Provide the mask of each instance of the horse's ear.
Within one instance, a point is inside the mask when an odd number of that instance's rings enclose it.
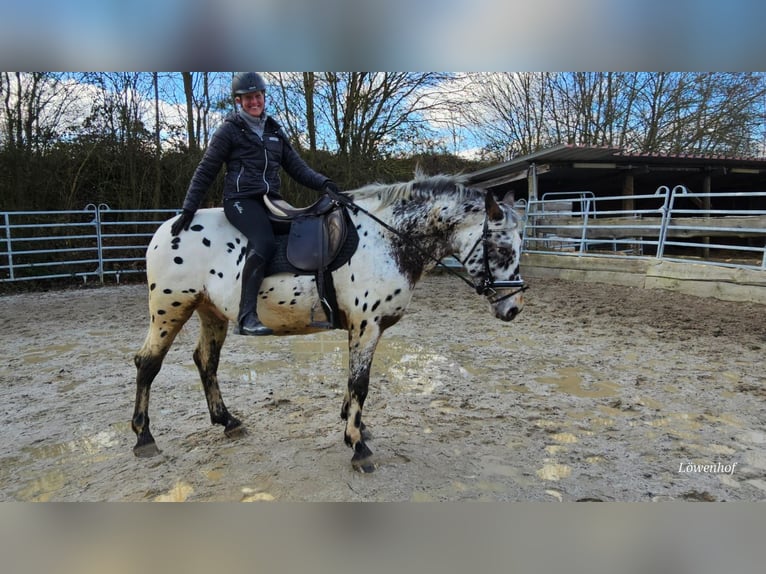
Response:
[[[515,204],[515,193],[512,191],[510,191],[505,194],[501,202],[513,208]]]
[[[485,197],[485,207],[486,213],[489,219],[493,221],[498,221],[503,220],[505,216],[504,212],[495,199],[494,195],[490,192],[486,192]]]

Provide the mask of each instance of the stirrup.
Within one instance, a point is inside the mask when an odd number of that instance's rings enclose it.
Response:
[[[326,299],[320,299],[319,304],[323,310],[327,320],[319,320],[315,319],[315,309],[317,308],[317,304],[312,306],[310,314],[310,322],[309,326],[313,328],[318,328],[328,330],[336,329],[334,322],[334,315],[331,307]]]

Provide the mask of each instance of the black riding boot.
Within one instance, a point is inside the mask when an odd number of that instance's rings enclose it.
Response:
[[[239,334],[246,335],[272,335],[273,331],[261,323],[257,315],[257,303],[259,290],[264,277],[265,263],[263,259],[251,250],[247,255],[242,274],[242,286],[239,317],[238,316]]]

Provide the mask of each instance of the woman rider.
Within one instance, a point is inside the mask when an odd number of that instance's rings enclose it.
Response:
[[[275,249],[275,240],[263,198],[267,194],[272,198],[280,198],[280,167],[299,184],[318,191],[338,192],[337,186],[327,177],[311,169],[292,146],[280,125],[265,112],[266,85],[261,75],[255,72],[241,72],[233,75],[232,90],[238,109],[228,114],[223,123],[215,132],[190,182],[179,219],[172,225],[171,233],[175,236],[183,230],[188,230],[195,213],[224,163],[226,168],[223,192],[223,207],[226,218],[249,239],[242,275],[242,287],[238,322],[240,335],[270,335],[273,331],[262,324],[257,315],[257,296],[264,276],[265,268]]]

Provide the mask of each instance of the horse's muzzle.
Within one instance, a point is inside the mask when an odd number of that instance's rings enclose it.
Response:
[[[507,322],[511,321],[521,312],[521,308],[517,307],[513,307],[509,309],[504,313],[498,312],[495,313],[496,318],[500,319]]]
[[[485,294],[494,312],[496,318],[500,319],[507,322],[513,320],[521,311],[523,307],[523,292],[529,288],[524,281],[522,279],[509,281],[495,281],[485,290]],[[502,290],[500,293],[496,289]]]
[[[511,321],[521,312],[522,308],[516,305],[510,305],[506,309],[502,309],[495,308],[495,317],[503,321],[507,322]]]
[[[494,301],[491,302],[491,307],[494,312],[495,317],[503,321],[508,322],[514,319],[521,311],[524,305],[523,292],[516,292],[507,297],[505,297],[500,300]]]

